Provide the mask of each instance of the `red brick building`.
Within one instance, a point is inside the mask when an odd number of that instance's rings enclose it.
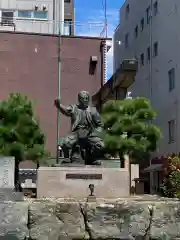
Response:
[[[26,95],[35,102],[35,108],[37,116],[40,121],[42,129],[45,133],[47,138],[47,147],[54,155],[56,150],[57,120],[57,112],[54,106],[54,99],[58,97],[58,43],[59,39],[58,36],[5,32],[0,32],[0,39],[0,99],[2,100],[7,98],[10,92],[19,92]],[[61,54],[62,58],[61,71],[61,99],[64,104],[69,104],[76,101],[78,91],[83,90],[89,91],[91,95],[95,94],[103,84],[104,80],[104,49],[105,39],[100,38],[63,36],[61,40]],[[70,129],[70,121],[68,121],[66,117],[61,116],[60,129],[60,135],[66,135]]]

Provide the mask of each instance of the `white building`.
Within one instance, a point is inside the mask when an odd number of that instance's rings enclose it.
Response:
[[[114,71],[116,71],[123,59],[135,57],[139,60],[139,69],[135,81],[130,90],[132,93],[132,97],[143,96],[150,99],[154,107],[158,112],[158,116],[154,123],[162,129],[163,135],[163,139],[160,140],[156,156],[180,151],[180,82],[178,78],[180,75],[180,53],[179,49],[180,43],[180,29],[178,24],[180,19],[180,0],[127,0],[120,10],[120,24],[117,28],[114,35]]]
[[[58,33],[60,24],[58,23],[64,21],[64,25],[63,27],[65,35],[70,35],[74,33],[74,28],[72,23],[74,20],[74,0],[64,0],[64,2],[61,0],[0,0],[0,30],[5,31],[9,30],[10,31],[26,32],[43,33],[50,33],[48,34]],[[60,9],[63,2],[63,6],[64,12]]]

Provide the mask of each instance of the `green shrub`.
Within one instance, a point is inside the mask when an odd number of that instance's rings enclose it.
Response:
[[[170,197],[180,197],[180,158],[177,156],[173,157],[169,157],[168,159],[167,166],[165,170],[166,170],[165,178],[162,185],[162,190],[165,196]]]

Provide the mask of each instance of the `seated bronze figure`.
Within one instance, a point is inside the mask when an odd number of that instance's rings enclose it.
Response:
[[[55,105],[61,113],[66,116],[71,118],[71,128],[72,134],[61,138],[60,145],[63,151],[66,158],[67,158],[70,150],[71,153],[69,159],[69,163],[77,162],[81,159],[83,159],[85,165],[99,165],[102,163],[97,159],[103,156],[104,148],[104,143],[102,137],[103,126],[104,126],[99,113],[98,112],[95,107],[91,107],[89,103],[90,99],[89,93],[86,91],[81,91],[78,95],[78,104],[68,105],[70,106],[65,106],[61,103],[59,99],[55,99]]]

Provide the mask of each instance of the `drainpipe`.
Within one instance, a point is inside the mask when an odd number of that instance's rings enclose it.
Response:
[[[56,26],[55,21],[55,16],[56,4],[56,0],[53,0],[53,34],[55,34],[55,24]]]
[[[150,96],[149,96],[152,101],[152,95],[153,91],[152,86],[152,76],[153,78],[152,74],[153,68],[152,70],[153,54],[153,42],[152,29],[152,25],[153,9],[153,2],[154,1],[150,0],[150,14],[149,29],[149,37],[150,53],[150,58],[149,73],[149,83],[150,93],[149,91]]]
[[[61,30],[60,28],[61,34],[62,35],[64,35],[64,0],[59,0],[59,11],[60,17],[59,15],[60,26]]]
[[[101,55],[102,59],[101,64],[101,88],[104,84],[106,79],[106,65],[107,61],[106,56],[105,50],[106,52],[106,43],[104,39],[101,43]]]
[[[106,44],[104,39],[101,43],[101,85],[100,87],[102,88],[105,82],[105,74],[106,76],[105,71],[105,64],[106,66],[105,57],[106,59],[105,52],[105,46]],[[102,92],[100,88],[98,99],[99,97],[99,104],[101,110],[102,104]]]

